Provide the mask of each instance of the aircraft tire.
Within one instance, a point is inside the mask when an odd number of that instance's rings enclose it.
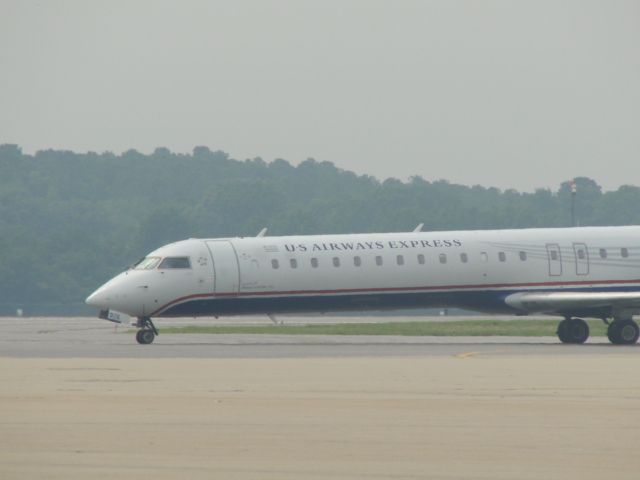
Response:
[[[569,336],[569,325],[570,319],[565,319],[559,323],[557,331],[557,335],[561,342],[564,343],[572,343]]]
[[[637,343],[638,339],[640,336],[640,328],[634,320],[628,319],[626,320],[617,320],[611,323],[608,328],[607,335],[612,344],[619,345],[631,345]]]
[[[580,318],[572,318],[569,322],[569,338],[571,338],[571,343],[583,344],[589,337],[589,324]]]
[[[587,322],[579,318],[573,318],[569,319],[566,319],[560,322],[557,332],[558,337],[562,343],[571,344],[584,344],[589,337],[590,332]]]
[[[568,328],[570,343],[579,344],[585,343],[588,338],[590,333],[588,324],[585,320],[578,318],[573,318],[569,320],[569,324]]]
[[[613,321],[615,322],[610,323],[607,329],[607,336],[610,342],[615,345],[620,344],[619,337],[619,322],[617,321]]]
[[[154,340],[155,336],[153,331],[151,329],[145,328],[140,330],[136,333],[136,339],[139,344],[151,344]]]

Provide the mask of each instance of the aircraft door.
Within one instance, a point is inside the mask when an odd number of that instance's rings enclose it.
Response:
[[[487,252],[483,251],[480,254],[481,265],[482,273],[484,277],[487,277],[488,265],[489,257]]]
[[[548,256],[549,270],[549,276],[558,276],[562,275],[562,266],[561,253],[560,248],[558,244],[547,244],[546,248]]]
[[[582,243],[574,243],[573,246],[575,260],[576,272],[577,275],[587,275],[589,272],[589,263],[588,250],[586,244]]]
[[[214,292],[217,294],[232,294],[237,295],[239,290],[239,268],[235,250],[231,242],[220,240],[206,242],[208,248],[213,258]]]

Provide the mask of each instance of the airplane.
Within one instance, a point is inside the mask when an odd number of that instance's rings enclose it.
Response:
[[[137,342],[150,345],[158,332],[151,318],[265,314],[272,316],[283,313],[415,309],[420,308],[459,308],[494,314],[544,314],[562,316],[556,333],[562,343],[581,344],[589,338],[589,327],[584,318],[600,318],[608,325],[607,334],[610,342],[617,345],[636,344],[640,330],[632,315],[640,314],[640,226],[548,228],[497,230],[423,232],[421,223],[413,232],[268,237],[264,228],[256,237],[192,239],[175,242],[154,250],[141,260],[100,287],[85,300],[87,304],[101,309],[100,318],[112,319],[112,312],[120,312],[137,318]]]

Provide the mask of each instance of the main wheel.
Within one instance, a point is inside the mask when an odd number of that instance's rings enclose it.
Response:
[[[573,318],[569,319],[565,319],[559,324],[557,333],[559,338],[563,343],[580,344],[585,343],[589,336],[589,326],[585,320],[578,318]]]
[[[578,318],[574,318],[569,321],[568,331],[571,343],[580,344],[585,343],[588,338],[590,333],[588,324],[585,320]]]
[[[619,327],[620,322],[619,321],[615,321],[611,323],[610,323],[607,329],[607,336],[609,340],[612,344],[621,344],[619,338]]]
[[[565,319],[559,323],[557,331],[557,335],[561,342],[564,343],[572,343],[569,334],[569,327],[570,319]]]
[[[610,324],[607,333],[609,339],[613,344],[620,345],[630,345],[635,344],[640,336],[640,329],[638,325],[635,321],[629,319],[627,320],[616,320]]]
[[[139,330],[136,334],[136,339],[138,343],[143,344],[150,344],[154,341],[155,335],[154,333],[151,329],[146,328]]]

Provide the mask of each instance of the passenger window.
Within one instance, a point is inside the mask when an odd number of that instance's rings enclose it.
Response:
[[[501,262],[505,262],[506,260],[506,256],[505,252],[500,252],[498,253],[499,261]]]
[[[279,263],[277,259],[273,259],[272,258],[271,263],[273,269],[278,269],[279,267]]]
[[[295,259],[290,259],[290,265],[292,269],[296,269],[298,265],[297,264],[297,260]]]
[[[189,258],[187,257],[166,257],[160,264],[158,268],[161,269],[186,269],[191,268]]]
[[[443,254],[439,254],[439,259],[440,263],[445,264],[447,262],[447,258],[446,254],[442,253]]]
[[[354,266],[359,267],[361,266],[361,257],[357,256],[356,256],[353,258],[354,262]]]
[[[315,268],[319,267],[318,266],[318,259],[314,257],[315,258],[311,258],[310,262],[312,267]]]
[[[383,262],[383,260],[381,256],[376,256],[375,258],[375,262],[377,266],[382,266]]]
[[[607,257],[607,250],[603,248],[599,249],[599,254],[602,259],[606,259]]]
[[[583,260],[585,259],[585,253],[583,249],[578,249],[577,251],[577,255],[578,259]]]
[[[627,258],[629,256],[628,249],[626,248],[621,248],[621,255],[623,258]]]
[[[558,260],[558,252],[555,250],[550,250],[551,261],[552,260]]]
[[[519,257],[521,261],[526,261],[527,259],[527,253],[524,251],[520,251],[519,253]]]
[[[340,258],[338,257],[333,257],[332,261],[335,268],[340,266]]]
[[[404,265],[404,259],[403,255],[397,255],[396,260],[397,260],[397,264],[400,266]]]
[[[423,254],[419,254],[417,257],[418,262],[420,265],[424,265],[425,263],[425,256]]]
[[[460,259],[462,263],[467,263],[468,261],[468,257],[466,253],[461,253],[460,255]]]

